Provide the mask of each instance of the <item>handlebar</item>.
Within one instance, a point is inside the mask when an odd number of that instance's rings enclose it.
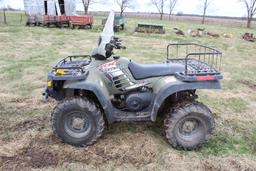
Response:
[[[120,42],[122,42],[119,38],[115,37],[113,37],[113,39],[109,42],[111,43],[106,44],[106,47],[105,48],[108,54],[112,54],[112,52],[114,48],[117,49],[126,49],[126,47],[122,45],[122,43]]]
[[[113,44],[115,49],[126,49],[126,47],[124,46],[122,46],[122,40],[117,37],[113,37],[113,41],[112,39],[111,42],[109,42]]]

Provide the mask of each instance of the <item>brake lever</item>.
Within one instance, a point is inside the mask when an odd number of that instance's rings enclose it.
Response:
[[[117,46],[115,44],[111,43],[109,43],[113,48],[117,48]]]

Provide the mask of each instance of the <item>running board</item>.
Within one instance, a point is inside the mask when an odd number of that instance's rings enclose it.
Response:
[[[146,111],[148,112],[140,112],[132,113],[124,111],[115,110],[114,112],[114,116],[113,116],[115,121],[151,121],[151,117],[150,112]]]

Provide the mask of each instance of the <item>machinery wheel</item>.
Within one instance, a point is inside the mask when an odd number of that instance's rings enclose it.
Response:
[[[88,25],[89,29],[92,29],[92,24],[90,24]]]
[[[71,30],[72,28],[72,22],[70,20],[68,23],[68,26]]]
[[[57,25],[57,27],[61,29],[63,28],[63,24],[60,22],[55,24]]]
[[[104,130],[104,126],[105,124],[101,110],[96,106],[94,102],[89,100],[85,98],[72,98],[70,99],[66,99],[56,106],[53,111],[51,117],[52,128],[54,133],[65,143],[77,146],[86,146],[95,143],[97,139],[101,136]]]
[[[119,27],[114,26],[114,32],[119,32]]]
[[[214,118],[210,110],[206,106],[201,103],[193,101],[194,102],[186,102],[177,105],[168,113],[164,122],[165,128],[166,137],[168,141],[174,148],[188,150],[192,150],[196,149],[200,147],[207,142],[214,129]]]
[[[124,24],[121,24],[121,30],[124,30]]]

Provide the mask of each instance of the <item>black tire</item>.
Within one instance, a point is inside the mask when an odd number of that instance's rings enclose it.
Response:
[[[54,133],[65,143],[77,146],[84,146],[91,145],[96,142],[96,140],[102,135],[105,126],[105,122],[101,110],[96,106],[94,102],[85,98],[73,98],[69,99],[65,99],[55,107],[52,113],[51,118],[52,128]]]
[[[210,109],[201,103],[192,101],[194,102],[185,102],[181,104],[177,104],[168,114],[164,122],[165,126],[166,137],[168,141],[173,147],[177,149],[190,150],[194,150],[200,148],[203,144],[207,142],[214,129],[214,118]]]
[[[89,24],[88,27],[90,29],[92,29],[92,24]]]
[[[121,24],[121,30],[124,30],[124,24]]]
[[[114,26],[114,32],[119,32],[119,27]]]
[[[70,21],[69,20],[68,26],[70,29],[74,29],[73,26],[72,22]]]

